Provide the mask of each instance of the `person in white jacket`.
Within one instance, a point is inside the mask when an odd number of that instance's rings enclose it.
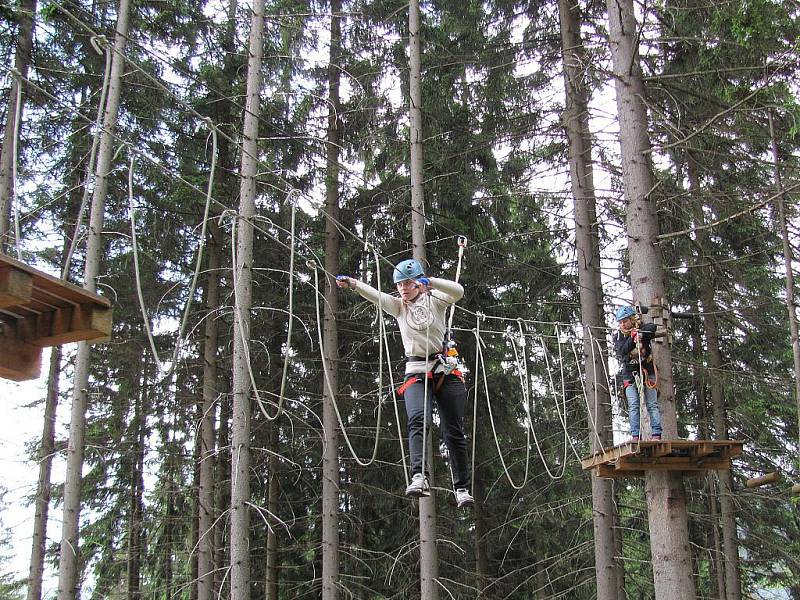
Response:
[[[423,497],[431,494],[426,470],[423,465],[423,427],[431,425],[433,400],[435,397],[440,417],[442,438],[449,452],[456,502],[460,508],[475,503],[470,493],[470,472],[468,462],[466,438],[463,427],[467,393],[462,373],[448,365],[443,358],[444,346],[447,324],[446,314],[448,307],[463,298],[464,290],[460,283],[426,276],[418,260],[410,259],[401,262],[394,268],[393,279],[400,298],[387,294],[349,276],[340,275],[336,279],[338,287],[352,289],[370,302],[381,306],[384,311],[397,319],[406,355],[405,380],[397,392],[404,396],[407,415],[412,480],[404,492],[409,497]],[[427,405],[427,419],[422,415]],[[428,396],[426,404],[425,395],[426,388]]]

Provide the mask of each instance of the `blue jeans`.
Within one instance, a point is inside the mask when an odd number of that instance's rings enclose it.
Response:
[[[625,392],[628,402],[628,406],[630,425],[630,431],[632,436],[640,436],[640,400],[638,391],[635,380],[625,387]],[[659,406],[656,389],[645,384],[644,388],[646,408],[650,417],[651,435],[661,435],[662,431]],[[648,376],[647,381],[652,385],[656,384],[654,380]]]
[[[452,374],[446,376],[441,388],[435,396],[440,418],[440,434],[448,450],[453,480],[455,489],[463,488],[468,489],[470,485],[470,473],[468,462],[466,437],[463,428],[464,416],[467,394],[464,382],[458,377]],[[434,381],[429,379],[427,383],[428,398],[427,403],[427,419],[423,419],[425,382],[421,380],[407,388],[404,393],[404,398],[407,417],[411,470],[412,474],[423,473],[423,424],[427,423],[430,432],[434,394]]]

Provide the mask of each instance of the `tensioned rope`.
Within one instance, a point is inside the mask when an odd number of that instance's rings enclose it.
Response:
[[[555,406],[559,421],[563,428],[565,433],[564,448],[564,456],[560,475],[555,475],[547,468],[548,474],[552,477],[557,478],[563,476],[566,460],[567,446],[571,447],[576,457],[580,460],[580,456],[576,449],[572,440],[568,433],[568,428],[566,410],[566,384],[564,383],[563,358],[560,341],[559,342],[559,349],[561,369],[562,389],[562,399],[559,406],[558,396],[552,376],[549,356],[544,344],[544,335],[538,336],[544,352],[547,365],[547,369],[550,381],[550,388],[555,402]],[[503,321],[515,321],[519,323],[527,323],[541,325],[550,325],[556,328],[556,332],[554,336],[548,336],[546,337],[554,337],[557,341],[560,336],[557,329],[560,325],[565,325],[574,326],[570,323],[565,323],[533,320],[520,318],[514,319],[503,317],[481,315],[485,318],[496,319]],[[538,452],[544,463],[545,461],[539,440],[536,436],[535,430],[533,430],[534,440]],[[379,258],[386,262],[392,263],[385,257],[381,257],[373,247],[373,252],[376,257],[376,265],[380,264]],[[423,428],[423,443],[427,445],[426,434],[427,426]],[[357,239],[361,239],[356,233],[348,229],[348,233]],[[592,424],[596,436],[597,434],[596,423],[592,419]],[[585,394],[585,387],[583,387],[584,393],[584,401],[588,404],[588,399]],[[427,415],[427,402],[424,405],[424,414]],[[457,307],[468,313],[473,312],[461,307]],[[425,399],[427,400],[427,377],[426,382]],[[423,460],[424,458],[426,449],[423,445]],[[529,427],[533,428],[532,420]],[[388,345],[388,339],[384,341]],[[399,418],[398,420],[398,431],[399,429]],[[351,446],[351,453],[354,453]],[[385,330],[383,334],[385,340]],[[402,436],[398,436],[402,441]],[[283,229],[276,225],[277,228]],[[607,381],[610,388],[610,383]],[[319,294],[318,287],[317,294]]]
[[[559,404],[558,397],[552,377],[549,355],[546,354],[546,347],[544,344],[544,337],[552,337],[558,341],[559,335],[557,330],[554,336],[549,336],[542,335],[538,336],[544,350],[546,359],[548,372],[550,379],[550,388],[555,402],[555,406],[559,420],[565,432],[564,449],[564,457],[560,474],[556,475],[547,467],[548,474],[552,477],[557,478],[563,476],[566,460],[567,446],[571,447],[576,457],[580,459],[580,456],[576,449],[572,440],[568,433],[568,428],[566,410],[566,386],[564,382],[563,362],[563,358],[560,341],[559,343],[560,365],[561,363],[562,395],[561,404]],[[543,321],[519,318],[515,319],[504,317],[491,316],[483,315],[485,319],[497,319],[503,321],[514,321],[522,323],[541,325],[548,325],[557,328],[562,325],[566,325],[571,327],[575,324],[547,321]],[[530,425],[531,426],[537,451],[545,464],[544,454],[541,449],[541,444],[537,437],[531,420]],[[376,266],[381,260],[390,264],[389,259],[380,255],[373,247],[373,252],[376,257]],[[344,229],[355,238],[361,240],[358,234],[349,229],[344,227],[338,222],[337,225]],[[402,453],[404,457],[404,448],[402,445],[402,437],[399,426],[399,416],[398,418],[398,437],[401,441]],[[583,398],[588,408],[588,398],[585,393],[585,387],[582,383]],[[595,435],[598,435],[596,422],[591,418],[592,427]],[[608,378],[608,374],[606,371],[606,383],[609,390],[611,386]],[[427,445],[425,438],[427,427],[424,427],[423,434],[424,444]],[[384,344],[387,345],[387,355],[388,353],[388,339],[386,339],[384,329]],[[468,313],[473,312],[458,306],[458,308]],[[423,409],[427,415],[427,402]],[[277,228],[282,229],[280,226],[273,224]],[[427,389],[424,396],[427,400]],[[423,447],[423,454],[427,449]],[[395,410],[397,413],[397,408],[395,404]],[[407,474],[405,479],[408,481]],[[317,268],[323,268],[318,265]]]
[[[339,229],[345,231],[350,234],[357,239],[360,239],[357,233],[354,232],[348,228],[344,227],[338,220],[334,219]],[[149,156],[145,155],[147,159],[151,161],[156,163],[159,167],[164,168],[151,158]],[[199,189],[195,186],[179,177],[185,183],[189,185],[195,189]],[[385,261],[391,263],[386,257],[380,257]],[[538,321],[540,324],[545,322]],[[324,213],[326,211],[322,210],[320,211]],[[463,307],[457,307],[463,309],[464,311]],[[529,321],[532,322],[538,322],[536,321]],[[329,217],[330,219],[330,215],[326,215]],[[251,372],[251,378],[252,376],[252,370]],[[550,324],[555,324],[554,322]]]

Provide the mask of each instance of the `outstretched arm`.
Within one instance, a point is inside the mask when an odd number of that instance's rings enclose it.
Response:
[[[376,305],[380,304],[383,311],[395,317],[399,315],[401,300],[388,294],[381,292],[365,283],[348,276],[342,275],[336,276],[336,285],[340,288],[347,288],[355,290],[362,297]]]

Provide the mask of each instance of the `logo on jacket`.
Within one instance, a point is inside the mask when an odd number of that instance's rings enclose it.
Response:
[[[406,320],[409,326],[415,329],[421,329],[427,327],[432,324],[432,316],[424,302],[411,304],[408,308]]]

